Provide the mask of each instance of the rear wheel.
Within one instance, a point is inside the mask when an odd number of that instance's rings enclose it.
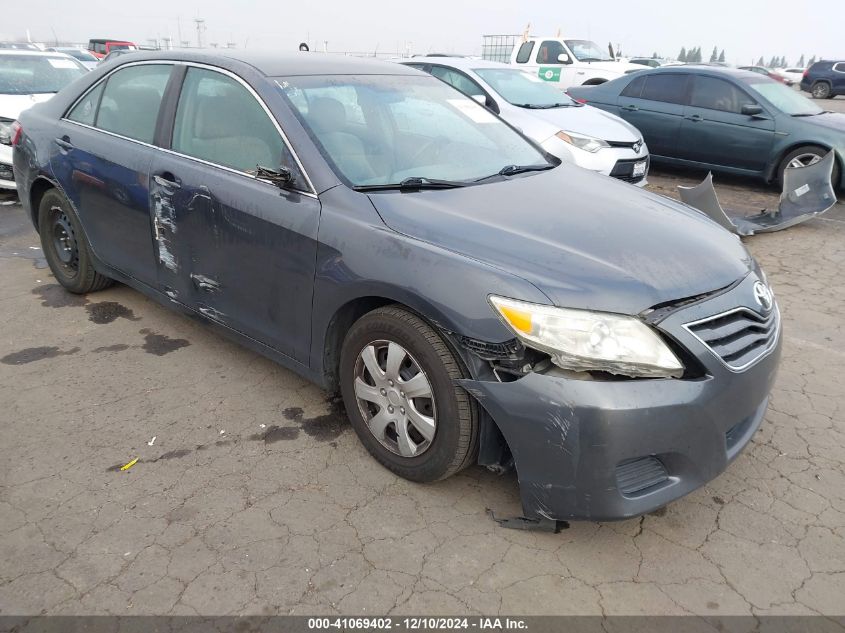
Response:
[[[91,251],[73,207],[57,189],[51,189],[44,194],[39,205],[38,223],[43,252],[50,268],[57,280],[64,288],[73,293],[82,294],[102,289],[110,285],[113,281],[94,270]]]
[[[815,164],[825,156],[829,150],[819,146],[808,145],[799,147],[788,153],[782,160],[778,169],[778,183],[782,188],[784,171],[789,167],[798,168]],[[840,168],[838,163],[834,162],[833,170],[831,179],[834,189],[838,186],[840,179]]]
[[[819,99],[825,99],[830,98],[831,94],[831,86],[826,82],[822,81],[818,81],[812,85],[811,89],[811,93],[814,98]]]
[[[454,381],[465,377],[458,360],[441,337],[419,317],[397,306],[388,306],[369,313],[354,324],[344,340],[340,362],[340,386],[348,416],[359,438],[371,454],[389,470],[411,481],[428,482],[446,478],[471,464],[475,457],[477,442],[477,406],[463,389],[455,385]]]

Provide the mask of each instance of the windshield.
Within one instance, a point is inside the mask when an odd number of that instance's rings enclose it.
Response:
[[[418,178],[468,182],[496,174],[508,165],[549,165],[543,154],[511,128],[478,103],[432,76],[414,76],[351,75],[347,76],[300,76],[277,79],[277,84],[308,132],[340,177],[353,186],[395,185],[409,178]]]
[[[758,82],[751,81],[747,82],[748,87],[762,96],[780,110],[786,114],[794,116],[806,116],[820,114],[824,111],[798,92],[777,81],[767,80]]]
[[[0,60],[0,94],[32,94],[57,92],[77,78],[87,74],[88,70],[72,59],[64,56],[18,55],[1,55]]]
[[[518,69],[504,68],[480,68],[474,70],[489,86],[511,104],[524,107],[555,107],[579,105],[557,88],[535,76]]]
[[[595,42],[586,40],[565,40],[565,43],[579,61],[614,61],[606,49],[599,47]]]

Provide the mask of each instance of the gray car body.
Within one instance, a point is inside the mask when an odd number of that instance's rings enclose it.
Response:
[[[627,120],[642,132],[651,149],[652,161],[757,177],[771,182],[777,178],[779,165],[787,154],[801,146],[814,145],[835,152],[840,178],[833,186],[845,189],[845,114],[830,112],[808,117],[794,117],[785,113],[757,92],[750,93],[744,81],[772,81],[752,72],[719,67],[690,65],[661,67],[617,79],[598,86],[569,88],[569,94]],[[657,73],[689,77],[701,76],[718,78],[729,82],[747,94],[764,109],[760,115],[750,116],[694,107],[681,103],[665,103],[620,95],[632,80]]]
[[[651,511],[703,484],[721,471],[748,441],[763,417],[780,350],[779,329],[764,354],[741,373],[732,370],[685,328],[688,323],[733,308],[755,309],[752,288],[762,274],[740,241],[697,212],[670,200],[568,165],[465,188],[435,191],[360,193],[342,183],[280,93],[275,77],[351,74],[424,74],[398,65],[323,55],[202,54],[173,51],[127,55],[82,77],[50,101],[22,114],[23,136],[13,155],[20,199],[37,228],[37,203],[50,186],[62,190],[77,212],[100,271],[122,281],[167,306],[183,311],[328,389],[336,390],[339,345],[352,322],[375,307],[398,302],[436,327],[465,365],[467,376],[461,383],[483,408],[478,463],[502,467],[509,447],[515,462],[526,517],[616,519]],[[166,62],[214,68],[238,76],[251,87],[277,121],[308,178],[291,191],[168,151],[166,135],[147,145],[66,120],[64,114],[90,87],[127,64]],[[486,351],[500,345],[521,349],[488,302],[490,293],[536,303],[635,315],[649,323],[696,371],[682,379],[590,380],[557,370],[531,371],[518,380],[500,383]],[[617,481],[619,464],[641,456],[662,456],[672,477],[634,497],[621,493]],[[152,229],[163,200],[171,204],[179,231],[168,236],[175,259],[170,266],[160,255],[163,244]],[[187,207],[150,176],[163,170],[179,175]],[[167,129],[180,82],[172,82],[164,98],[159,130]],[[101,164],[91,189],[81,191],[79,171]],[[215,287],[195,282],[213,278]],[[736,441],[725,443],[732,429]]]

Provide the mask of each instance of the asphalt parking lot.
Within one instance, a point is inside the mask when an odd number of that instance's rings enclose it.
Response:
[[[66,294],[49,275],[35,234],[18,205],[0,207],[0,430],[0,612],[4,614],[467,614],[845,614],[845,387],[840,376],[845,372],[845,280],[845,204],[824,216],[788,230],[745,240],[767,271],[781,306],[785,330],[784,358],[768,415],[748,449],[724,474],[699,491],[650,516],[618,523],[577,523],[558,534],[511,531],[496,526],[486,509],[509,515],[519,511],[515,477],[495,475],[477,467],[436,485],[418,485],[396,478],[369,457],[328,395],[265,359],[220,338],[200,324],[168,311],[122,285],[83,298]],[[723,205],[747,213],[776,202],[776,192],[741,180],[716,177]],[[676,184],[698,182],[702,174],[654,171],[650,188],[672,196]],[[127,471],[118,468],[136,458],[140,461]]]

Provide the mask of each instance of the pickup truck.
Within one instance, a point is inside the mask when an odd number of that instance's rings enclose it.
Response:
[[[516,35],[485,35],[482,47],[482,57],[488,60],[509,63],[529,71],[545,81],[556,83],[561,90],[580,85],[597,85],[633,72],[647,70],[647,67],[618,60],[594,42],[588,40],[553,37],[540,37]]]

